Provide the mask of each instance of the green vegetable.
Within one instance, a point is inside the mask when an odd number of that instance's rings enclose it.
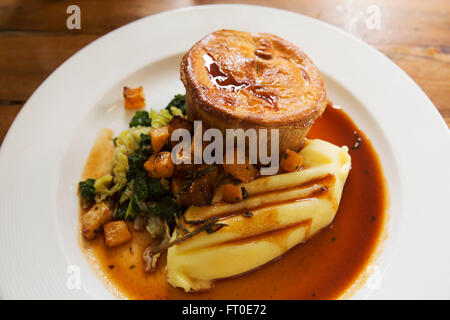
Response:
[[[142,148],[146,147],[151,146],[151,138],[149,134],[144,134],[143,132],[140,136],[140,140],[139,147]]]
[[[181,109],[174,107],[170,107],[170,112],[172,116],[179,116],[184,117],[186,114],[185,110],[183,114],[183,111]]]
[[[110,188],[113,183],[113,176],[110,174],[106,174],[106,175],[96,180],[95,184],[94,185],[96,193],[95,200],[98,202],[102,201],[107,197],[110,195]]]
[[[159,180],[154,178],[155,179],[150,179],[148,183],[149,195],[151,199],[157,199],[164,195],[168,193],[168,190],[165,188],[163,183]]]
[[[150,156],[145,155],[143,151],[139,148],[136,152],[128,157],[129,169],[127,176],[128,181],[136,177],[137,173],[144,171],[143,166],[146,161],[149,157]]]
[[[164,109],[159,111],[150,110],[149,115],[150,113],[151,121],[151,125],[153,128],[157,128],[165,126],[168,124],[172,117],[172,116],[168,110]]]
[[[135,196],[133,195],[128,203],[128,206],[124,216],[124,219],[134,219],[138,213],[139,214],[141,211],[141,210],[138,204]]]
[[[138,110],[140,111],[136,111],[136,112],[129,124],[129,126],[130,128],[139,126],[148,127],[151,125],[151,120],[147,111],[143,110]]]
[[[177,203],[169,196],[164,196],[158,201],[150,204],[149,206],[149,210],[152,215],[152,216],[161,217],[167,217],[172,216],[178,213],[179,209],[179,207]]]
[[[134,190],[133,195],[136,199],[136,200],[144,202],[148,201],[150,196],[149,183],[150,178],[148,176],[144,171],[138,171],[135,178],[134,183]]]
[[[127,181],[126,174],[129,169],[128,158],[125,153],[123,149],[119,147],[115,149],[115,151],[112,162],[112,171],[114,178],[114,185],[111,191],[111,195],[118,191],[125,187]]]
[[[111,165],[111,170],[112,174],[108,174],[101,178],[96,181],[95,186],[96,193],[95,200],[98,202],[102,201],[108,197],[123,189],[127,183],[127,173],[129,169],[128,158],[126,154],[126,148],[122,146],[115,147],[113,159]]]
[[[143,212],[147,212],[153,208],[148,204],[151,199],[158,200],[162,196],[168,193],[168,192],[161,182],[157,179],[149,178],[144,169],[136,171],[133,179],[127,184],[127,186],[121,194],[120,203],[127,201],[128,205],[123,216],[126,219],[134,219],[139,214]]]
[[[130,199],[133,194],[134,190],[134,180],[133,180],[128,183],[127,184],[125,188],[122,192],[119,200],[119,204],[122,204]]]
[[[129,155],[139,148],[142,136],[148,134],[150,130],[150,127],[142,127],[134,127],[122,132],[117,139],[115,143],[116,147],[123,147],[126,154]]]
[[[172,115],[176,115],[172,112],[172,107],[176,108],[181,111],[181,113],[185,115],[186,113],[186,102],[185,95],[181,94],[176,94],[166,107],[165,109],[169,110]]]
[[[116,214],[115,212],[115,217],[117,217],[119,219],[125,219],[125,217],[129,204],[128,200],[127,202],[121,203],[117,209]]]
[[[133,184],[133,193],[139,201],[146,202],[150,200],[157,200],[162,196],[167,194],[168,192],[164,186],[159,179],[153,178],[149,178],[146,172],[143,170],[137,172],[134,179]]]
[[[79,184],[79,188],[81,197],[89,201],[90,201],[94,200],[95,194],[96,193],[94,185],[96,181],[95,179],[88,179],[85,181],[81,181]]]

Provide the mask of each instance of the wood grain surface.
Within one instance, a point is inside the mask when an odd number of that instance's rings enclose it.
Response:
[[[356,36],[374,46],[390,58],[415,80],[433,102],[449,126],[450,124],[450,0],[444,0],[294,0],[226,1],[163,0],[111,0],[107,1],[95,0],[68,1],[64,0],[0,0],[0,144],[18,112],[36,88],[62,63],[76,52],[94,40],[108,32],[137,19],[160,12],[181,7],[219,3],[239,3],[256,4],[284,9],[310,16],[336,26]],[[77,4],[81,9],[81,30],[68,30],[66,26],[67,6]]]

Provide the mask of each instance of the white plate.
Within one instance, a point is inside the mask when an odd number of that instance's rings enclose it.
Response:
[[[379,52],[357,39],[333,27],[313,19],[289,12],[262,7],[234,5],[216,5],[181,9],[144,18],[112,32],[92,43],[69,59],[50,76],[29,99],[12,126],[0,150],[0,293],[2,298],[108,298],[112,296],[88,265],[77,244],[77,206],[76,189],[83,165],[98,130],[108,126],[118,131],[126,127],[128,116],[123,110],[121,100],[121,86],[143,85],[150,104],[154,108],[164,106],[175,93],[184,92],[178,73],[180,56],[208,32],[223,28],[273,33],[287,39],[305,50],[323,73],[331,100],[342,106],[371,140],[380,157],[388,183],[390,201],[388,235],[376,264],[378,278],[358,290],[354,298],[450,298],[450,214],[448,198],[450,194],[450,139],[449,130],[433,105],[422,91],[405,73]],[[67,284],[73,272],[68,266],[80,266],[81,289],[69,289]]]

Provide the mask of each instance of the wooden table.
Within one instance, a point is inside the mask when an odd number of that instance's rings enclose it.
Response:
[[[446,121],[450,126],[450,0],[303,0],[217,1],[183,0],[164,1],[160,0],[78,0],[0,0],[0,143],[18,112],[33,92],[59,65],[84,46],[110,31],[137,19],[166,10],[188,6],[215,3],[241,3],[256,4],[280,8],[300,13],[326,22],[353,34],[379,49],[410,75],[422,88],[433,102]],[[68,30],[66,24],[67,15],[66,10],[70,4],[77,4],[81,9],[81,30]]]

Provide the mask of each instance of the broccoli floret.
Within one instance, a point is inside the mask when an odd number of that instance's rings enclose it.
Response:
[[[133,117],[129,125],[130,129],[132,127],[142,126],[147,127],[151,126],[151,120],[147,111],[143,110],[138,110]]]
[[[151,200],[152,199],[157,199],[164,195],[168,192],[159,179],[149,179],[148,184],[148,186]]]
[[[95,194],[95,189],[94,185],[96,180],[94,179],[88,179],[85,181],[81,181],[79,184],[79,188],[81,197],[89,201],[90,201],[94,200]]]
[[[119,206],[117,213],[118,217],[122,217],[126,219],[133,219],[142,212],[148,211],[157,216],[165,215],[169,216],[177,212],[178,212],[178,206],[169,197],[159,198],[168,192],[165,189],[158,179],[152,179],[143,171],[139,171],[134,180],[129,183],[133,183],[133,193],[130,200],[124,205]],[[148,200],[153,198],[162,199],[155,203],[148,204]]]
[[[153,216],[162,217],[167,217],[172,216],[178,213],[179,209],[179,207],[177,203],[171,197],[167,196],[166,196],[162,198],[157,202],[149,204],[149,210],[152,214]]]
[[[134,193],[139,201],[157,200],[162,196],[168,193],[168,192],[159,179],[149,178],[145,171],[140,171],[135,175],[134,186]]]
[[[149,134],[141,134],[140,137],[141,139],[139,145],[140,148],[143,148],[151,146],[151,138]]]
[[[169,110],[169,112],[171,112],[170,107],[175,107],[181,110],[184,115],[186,115],[186,102],[185,95],[181,94],[176,94],[166,107],[165,109]]]
[[[136,175],[132,180],[127,183],[127,187],[122,191],[121,198],[125,200],[119,206],[116,212],[116,217],[123,219],[133,219],[142,211],[141,204],[148,200],[149,193],[147,185],[145,179],[146,179],[146,175],[144,171],[138,171]],[[131,194],[126,195],[127,191]]]
[[[145,202],[145,201],[149,200],[150,193],[149,186],[149,180],[150,180],[147,174],[143,171],[139,171],[136,175],[134,182],[133,196],[137,199],[136,200]]]
[[[137,174],[139,172],[144,170],[143,167],[144,164],[148,158],[148,157],[144,152],[143,150],[139,149],[136,152],[128,157],[129,170],[127,173],[127,177],[128,181],[132,180]]]

